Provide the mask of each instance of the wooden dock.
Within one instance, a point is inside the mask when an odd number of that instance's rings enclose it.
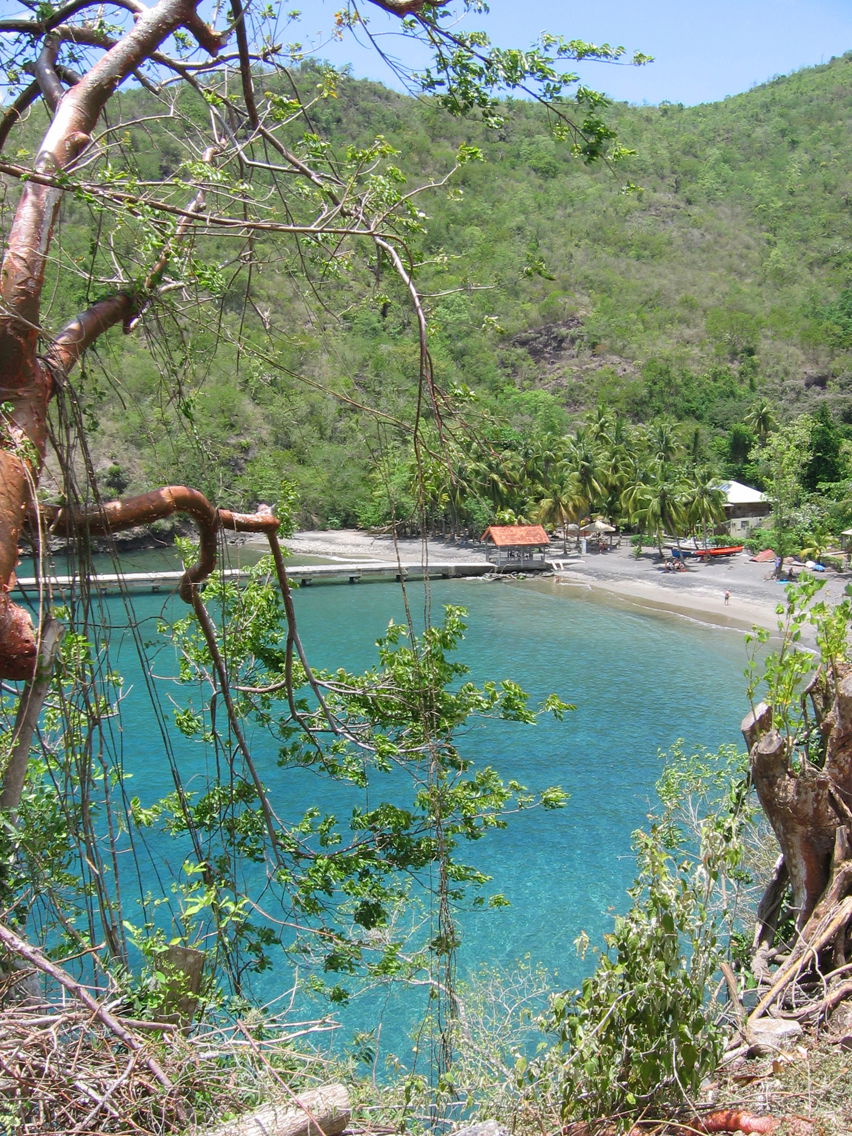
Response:
[[[329,563],[313,565],[287,565],[288,578],[294,585],[309,586],[315,583],[329,583],[346,582],[353,584],[369,578],[389,580],[475,577],[494,573],[494,565],[479,561],[445,563],[433,562],[423,565],[373,561]],[[88,577],[85,581],[76,575],[50,576],[45,582],[52,592],[79,591],[84,583],[96,594],[139,593],[169,593],[176,592],[184,572],[177,570],[169,571],[104,574]],[[39,581],[35,578],[18,578],[15,591],[31,596],[38,595]],[[248,570],[231,568],[218,573],[226,579],[239,581],[248,577]]]

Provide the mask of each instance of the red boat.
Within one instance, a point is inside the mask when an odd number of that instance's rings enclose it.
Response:
[[[705,557],[726,556],[735,554],[743,551],[744,547],[742,544],[738,546],[732,546],[713,548],[689,550],[697,557]]]

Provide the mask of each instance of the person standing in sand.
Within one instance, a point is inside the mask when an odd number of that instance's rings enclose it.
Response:
[[[727,606],[729,605],[730,595],[730,591],[726,590],[724,592],[724,605]]]

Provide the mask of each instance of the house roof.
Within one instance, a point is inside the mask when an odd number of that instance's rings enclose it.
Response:
[[[481,539],[484,541],[490,539],[498,547],[527,547],[545,545],[549,544],[549,538],[543,527],[539,525],[511,525],[503,526],[491,525],[485,531]]]
[[[727,505],[753,504],[768,502],[765,494],[758,490],[733,480],[718,483],[718,487],[725,495]]]

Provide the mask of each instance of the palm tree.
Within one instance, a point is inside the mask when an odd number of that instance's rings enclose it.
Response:
[[[629,484],[637,479],[637,439],[625,419],[620,416],[611,416],[609,422],[600,432],[598,442],[598,461],[604,486],[604,493],[601,498],[602,512],[616,524],[622,515],[621,499]]]
[[[716,525],[725,520],[725,492],[706,477],[706,472],[695,471],[686,490],[686,518],[694,532],[696,526],[701,524],[703,543],[707,543],[707,525]]]
[[[618,467],[619,488],[616,509],[609,515],[618,518],[621,523],[641,528],[641,517],[644,509],[649,487],[648,466],[635,451],[630,453]]]
[[[665,463],[672,461],[683,449],[674,424],[665,420],[658,420],[647,427],[646,434],[648,445],[653,457],[659,461]]]
[[[505,449],[501,450],[488,449],[480,452],[476,458],[476,482],[480,496],[491,502],[495,511],[514,509],[519,506],[522,498],[523,468],[519,455],[512,450]]]
[[[592,506],[601,498],[605,496],[606,479],[599,452],[590,439],[578,433],[573,440],[569,440],[563,465],[564,475],[574,477],[578,489],[585,501],[587,510],[591,510]]]
[[[564,457],[564,445],[561,439],[554,435],[535,434],[524,439],[520,448],[520,455],[528,491],[531,497],[537,497],[547,493],[550,484],[557,473],[560,463]]]
[[[653,534],[661,557],[663,553],[662,541],[664,533],[669,532],[679,539],[687,526],[686,496],[683,482],[680,477],[670,478],[663,463],[658,463],[656,469],[652,470],[648,481],[641,486],[634,499],[638,520],[645,531]]]
[[[756,404],[745,417],[745,424],[752,429],[757,439],[761,444],[765,442],[768,436],[777,428],[778,424],[773,408],[765,402]]]
[[[452,479],[452,471],[448,461],[429,450],[420,456],[418,461],[412,462],[409,475],[410,483],[410,491],[414,499],[419,501],[427,530],[436,530],[445,526],[449,501],[449,492]]]
[[[563,551],[567,556],[567,525],[573,520],[578,519],[586,503],[585,499],[575,479],[569,474],[552,485],[548,496],[540,499],[535,509],[535,515],[540,524],[550,527],[561,527],[563,539]]]
[[[602,404],[598,404],[594,411],[590,412],[587,416],[584,425],[584,435],[594,441],[601,441],[610,435],[617,417],[616,413],[610,408]]]

